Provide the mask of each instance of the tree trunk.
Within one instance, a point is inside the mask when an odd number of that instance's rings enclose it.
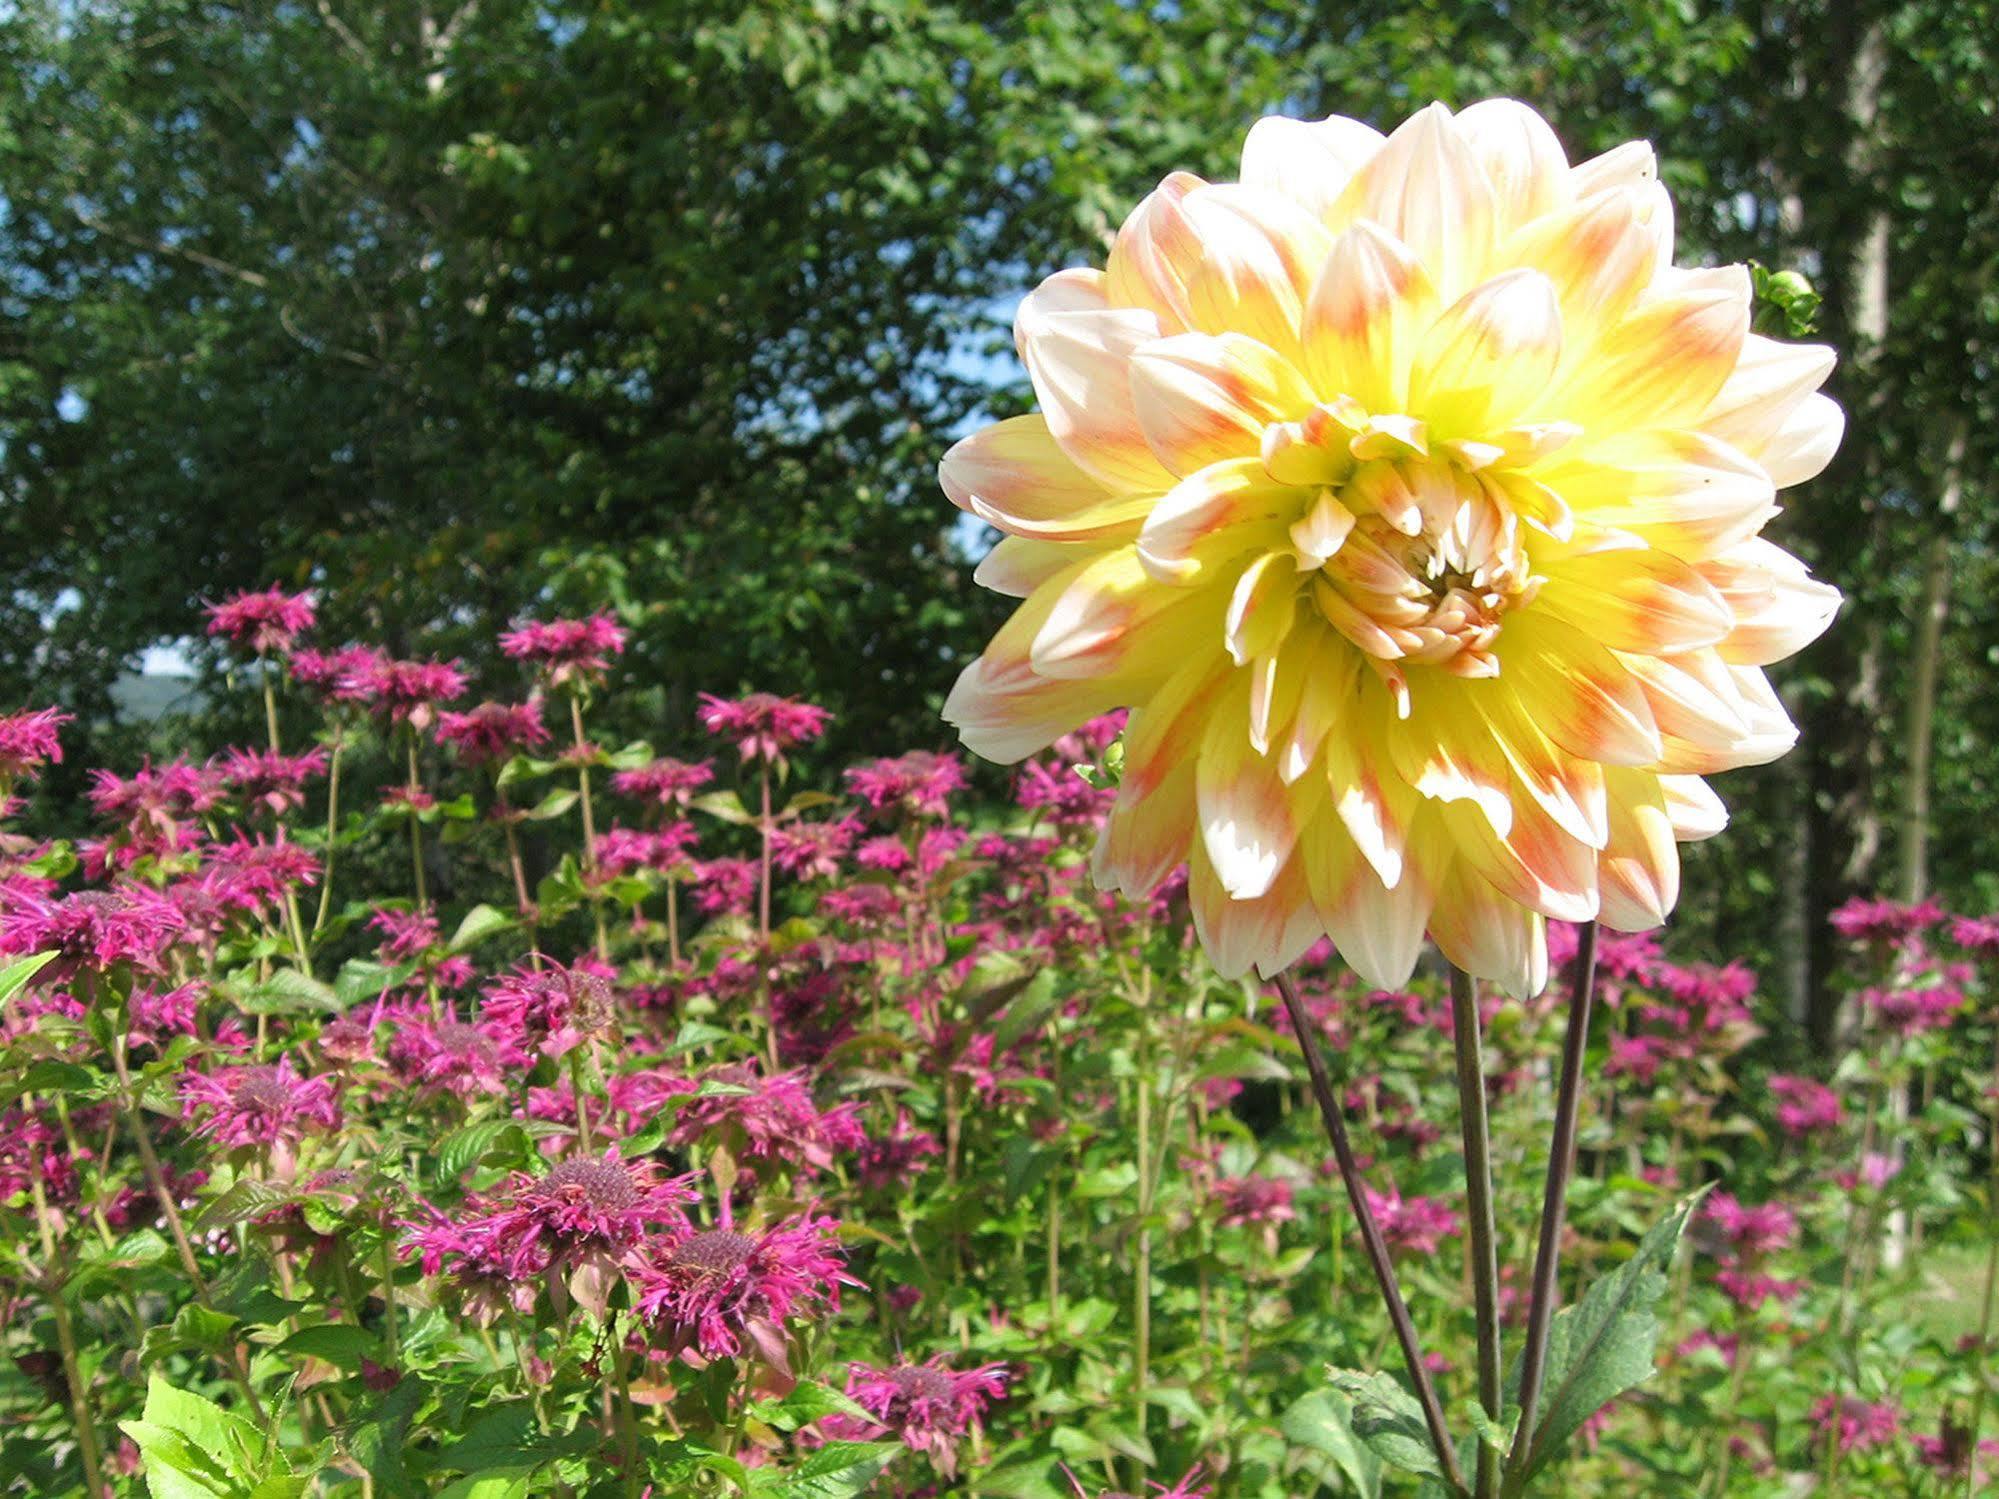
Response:
[[[1897,898],[1912,905],[1928,895],[1928,852],[1934,719],[1942,640],[1949,603],[1952,525],[1961,501],[1964,463],[1969,434],[1969,418],[1961,412],[1953,421],[1932,534],[1925,548],[1921,600],[1912,652],[1904,736],[1906,771],[1899,815]]]

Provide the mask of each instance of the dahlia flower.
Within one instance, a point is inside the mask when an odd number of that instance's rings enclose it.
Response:
[[[976,753],[1014,762],[1109,708],[1131,707],[1118,799],[1096,849],[1100,882],[1143,895],[1184,860],[1203,945],[1226,974],[1281,971],[1325,933],[1369,983],[1400,987],[1427,933],[1457,966],[1526,994],[1546,982],[1546,918],[1639,930],[1660,924],[1678,897],[1677,842],[1713,835],[1726,816],[1703,776],[1782,755],[1796,734],[1761,671],[1825,629],[1839,596],[1760,535],[1778,491],[1822,470],[1843,431],[1839,408],[1817,393],[1832,352],[1751,335],[1747,270],[1674,267],[1672,206],[1642,141],[1572,167],[1547,123],[1522,103],[1492,99],[1457,114],[1430,105],[1385,138],[1358,121],[1264,119],[1249,132],[1238,185],[1173,174],[1122,225],[1103,270],[1065,269],[1023,300],[1015,336],[1042,410],[983,429],[947,453],[939,477],[953,502],[1006,533],[975,576],[1023,603],[951,692],[944,712]]]

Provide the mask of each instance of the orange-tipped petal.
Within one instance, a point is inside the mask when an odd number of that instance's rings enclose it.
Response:
[[[1117,494],[1160,494],[1170,487],[1173,478],[1153,455],[1136,413],[1130,378],[1131,355],[1163,334],[1158,316],[1147,309],[1112,309],[1105,298],[1102,273],[1069,270],[1055,274],[1024,299],[1016,316],[1016,339],[1051,434],[1074,463]]]
[[[1736,665],[1762,666],[1789,657],[1812,642],[1830,625],[1842,602],[1839,590],[1812,578],[1802,562],[1760,537],[1698,564],[1704,576],[1730,604],[1735,626],[1717,649],[1722,658]]]
[[[959,508],[1010,534],[1044,540],[1105,540],[1135,535],[1151,503],[1111,493],[1100,481],[1072,462],[1055,440],[1044,417],[1032,414],[1004,420],[956,443],[939,463],[939,480],[946,494]]]
[[[1439,884],[1428,930],[1447,960],[1474,977],[1497,983],[1507,992],[1522,998],[1539,992],[1547,982],[1546,924],[1540,916],[1504,896],[1480,876],[1466,860],[1454,859]]]
[[[1608,765],[1650,765],[1658,759],[1662,745],[1652,711],[1629,668],[1606,647],[1583,632],[1540,611],[1526,611],[1505,625],[1499,647],[1503,675],[1511,680],[1527,715],[1558,745],[1569,752]]]
[[[1726,638],[1735,623],[1729,605],[1693,566],[1656,547],[1638,546],[1578,554],[1543,564],[1548,583],[1540,596],[1542,607],[1615,650],[1653,655],[1669,655],[1714,645]]]
[[[1133,355],[1130,380],[1138,420],[1156,458],[1173,474],[1183,478],[1214,462],[1261,455],[1265,430],[1272,424],[1299,417],[1315,403],[1311,388],[1291,365],[1266,346],[1238,333],[1215,335],[1189,333],[1147,344]]]
[[[1674,831],[1658,776],[1616,768],[1608,773],[1610,800],[1610,840],[1601,859],[1602,923],[1614,930],[1627,932],[1649,930],[1662,924],[1678,900],[1680,867]]]
[[[1206,580],[1213,569],[1243,556],[1247,551],[1274,549],[1284,544],[1287,529],[1301,502],[1298,490],[1270,480],[1257,460],[1240,460],[1215,464],[1180,481],[1152,510],[1137,538],[1139,560],[1154,580],[1183,585]]]
[[[1268,757],[1257,754],[1249,741],[1247,687],[1245,683],[1228,689],[1216,701],[1201,742],[1195,779],[1201,839],[1222,887],[1235,899],[1244,900],[1267,894],[1296,843],[1297,829],[1291,794]]]
[[[1772,479],[1759,462],[1707,434],[1691,431],[1651,431],[1615,435],[1587,444],[1577,454],[1562,453],[1537,476],[1566,500],[1578,516],[1595,527],[1629,531],[1691,562],[1725,551],[1754,535],[1776,511]]]
[[[1303,334],[1303,364],[1317,390],[1326,397],[1351,396],[1370,412],[1399,413],[1407,394],[1407,372],[1421,332],[1434,315],[1437,301],[1433,284],[1415,252],[1371,221],[1362,220],[1341,233],[1326,256],[1306,307]]]
[[[1749,303],[1731,290],[1705,290],[1646,301],[1601,336],[1592,357],[1574,366],[1564,384],[1548,397],[1544,414],[1580,422],[1587,432],[1692,425],[1732,373],[1748,327]]]
[[[1026,598],[1039,586],[1089,553],[1088,545],[1045,541],[1015,536],[1004,536],[984,557],[973,573],[974,582],[996,593],[1017,598]]]
[[[1500,233],[1565,206],[1572,191],[1569,166],[1564,148],[1544,118],[1531,107],[1511,98],[1494,98],[1476,102],[1455,115],[1454,126],[1480,164],[1494,191],[1496,229]]]

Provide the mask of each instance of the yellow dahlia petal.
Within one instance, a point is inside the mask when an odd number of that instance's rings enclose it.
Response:
[[[1314,404],[1314,395],[1301,373],[1269,347],[1245,335],[1188,333],[1146,344],[1132,358],[1131,385],[1140,426],[1157,459],[1178,478],[1221,460],[1260,455],[1266,430],[1306,413]]]
[[[1569,503],[1580,518],[1597,527],[1628,531],[1687,560],[1696,561],[1727,550],[1754,535],[1777,511],[1772,478],[1760,463],[1716,438],[1694,431],[1650,431],[1614,435],[1582,445],[1581,453],[1561,452],[1535,476]]]
[[[1320,926],[1300,861],[1289,861],[1269,891],[1250,897],[1230,896],[1217,875],[1204,846],[1196,842],[1189,860],[1189,896],[1196,934],[1217,970],[1226,977],[1240,977],[1253,969],[1270,977],[1294,963],[1320,935]]]
[[[1699,426],[1714,436],[1752,453],[1780,427],[1784,419],[1827,380],[1835,364],[1833,350],[1823,345],[1786,343],[1752,333],[1745,338],[1737,364],[1700,417]]]
[[[1831,462],[1845,431],[1845,413],[1833,400],[1815,393],[1791,412],[1778,429],[1760,440],[1753,440],[1752,452],[1777,488],[1791,487],[1817,476]]]
[[[1675,839],[1681,842],[1699,841],[1715,836],[1725,829],[1728,819],[1726,808],[1717,794],[1697,775],[1669,775],[1657,777],[1666,806]]]
[[[1033,598],[1054,594],[1028,650],[1033,671],[1051,678],[1098,678],[1131,670],[1153,680],[1162,669],[1188,659],[1188,649],[1205,646],[1204,630],[1212,627],[1214,611],[1200,596],[1155,587],[1145,573],[1134,547],[1121,547],[1095,556],[1046,583]]]
[[[1342,228],[1364,218],[1374,221],[1413,251],[1442,297],[1450,301],[1481,278],[1492,253],[1497,214],[1493,189],[1475,153],[1457,131],[1449,111],[1440,104],[1429,105],[1400,126],[1348,184],[1331,213],[1331,221]]]
[[[1544,918],[1502,895],[1461,858],[1454,861],[1439,884],[1429,924],[1430,935],[1448,960],[1473,976],[1495,982],[1512,995],[1525,996],[1539,992],[1546,984],[1548,959]]]
[[[1101,273],[1065,270],[1050,278],[1024,299],[1016,316],[1016,340],[1053,437],[1075,464],[1117,493],[1162,493],[1173,480],[1153,455],[1137,417],[1131,392],[1130,359],[1137,348],[1161,336],[1157,315],[1142,309],[1112,309],[1105,300]]]
[[[1399,411],[1407,395],[1407,377],[1420,333],[1434,315],[1437,294],[1417,254],[1373,222],[1364,220],[1345,230],[1334,243],[1305,308],[1304,365],[1317,389],[1326,396],[1350,396],[1371,412]]]
[[[1174,172],[1134,209],[1116,235],[1107,259],[1105,289],[1111,306],[1149,309],[1159,316],[1161,332],[1168,335],[1186,331],[1191,325],[1186,279],[1189,270],[1199,263],[1199,243],[1181,205],[1190,193],[1206,185],[1203,179],[1188,172]]]
[[[1615,650],[1653,655],[1674,654],[1717,644],[1727,637],[1735,621],[1726,600],[1692,565],[1657,547],[1636,545],[1576,554],[1544,564],[1546,581],[1540,602],[1543,608]]]
[[[1137,538],[1139,560],[1153,578],[1163,583],[1182,585],[1205,579],[1208,570],[1258,549],[1280,546],[1287,532],[1286,522],[1295,503],[1295,487],[1271,480],[1256,459],[1219,462],[1185,478],[1156,503]]]
[[[1387,888],[1340,823],[1322,816],[1309,821],[1301,833],[1298,861],[1304,866],[1316,912],[1343,958],[1366,982],[1386,989],[1406,985],[1419,957],[1433,899],[1432,889],[1420,870],[1409,868],[1393,889]]]
[[[1757,537],[1698,564],[1701,572],[1729,603],[1735,625],[1717,650],[1727,662],[1758,667],[1786,658],[1813,642],[1830,624],[1842,602],[1838,590],[1811,578],[1803,563],[1768,541]]]
[[[1379,151],[1385,137],[1365,123],[1333,115],[1316,123],[1269,116],[1253,125],[1245,141],[1241,161],[1241,181],[1247,185],[1276,191],[1293,200],[1315,217],[1323,219],[1355,173]]]
[[[1598,912],[1597,851],[1564,832],[1535,805],[1523,801],[1510,832],[1502,837],[1478,811],[1462,803],[1443,805],[1439,813],[1459,855],[1488,885],[1516,904],[1545,917],[1578,922],[1594,919]]]
[[[1189,194],[1181,206],[1200,241],[1202,256],[1187,278],[1190,321],[1194,328],[1213,333],[1232,331],[1246,334],[1287,356],[1295,356],[1306,299],[1332,241],[1316,217],[1282,194],[1240,185],[1206,186]]]
[[[1298,837],[1292,794],[1268,759],[1252,750],[1246,732],[1248,697],[1246,683],[1219,695],[1201,742],[1195,777],[1201,837],[1219,881],[1234,899],[1249,899],[1269,891]]]
[[[1528,221],[1503,242],[1494,259],[1498,265],[1535,268],[1548,278],[1556,290],[1562,321],[1573,349],[1585,355],[1602,329],[1615,323],[1632,306],[1651,279],[1656,259],[1656,245],[1641,212],[1642,198],[1636,189],[1619,187],[1599,192]]]
[[[1601,858],[1602,922],[1613,929],[1627,932],[1648,930],[1662,924],[1678,900],[1680,867],[1674,831],[1659,777],[1617,768],[1609,772],[1610,840]]]
[[[1658,759],[1662,746],[1653,712],[1630,668],[1611,651],[1583,631],[1539,612],[1529,612],[1507,627],[1501,658],[1527,713],[1557,745],[1572,754],[1606,765],[1650,765]]]
[[[1542,396],[1562,356],[1562,324],[1554,286],[1538,269],[1524,268],[1506,272],[1474,288],[1438,318],[1422,341],[1410,374],[1410,401],[1434,437],[1466,437],[1507,427]]]
[[[1087,554],[1087,547],[1072,543],[1048,541],[1013,535],[1002,537],[974,570],[974,582],[1005,597],[1026,598],[1037,588]]]
[[[1455,131],[1466,141],[1493,188],[1496,204],[1496,231],[1502,233],[1566,205],[1572,191],[1568,160],[1559,140],[1545,120],[1530,107],[1513,99],[1499,98],[1476,102],[1454,116]]]
[[[955,505],[1007,533],[1049,541],[1119,538],[1135,535],[1152,505],[1150,499],[1113,494],[1100,481],[1074,463],[1055,440],[1044,417],[1034,413],[999,422],[953,445],[940,463],[938,480]]]
[[[1587,430],[1691,426],[1728,379],[1748,331],[1748,303],[1727,290],[1697,290],[1645,302],[1603,335],[1590,359],[1574,368],[1565,384],[1546,401],[1545,414],[1579,421]]]

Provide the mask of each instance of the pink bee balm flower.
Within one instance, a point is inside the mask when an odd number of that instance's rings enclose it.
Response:
[[[465,1099],[478,1095],[497,1095],[507,1091],[510,1075],[529,1066],[529,1058],[510,1037],[490,1026],[474,1026],[451,1019],[412,1018],[401,1026],[388,1046],[390,1063],[410,1083]]]
[[[1898,943],[1946,920],[1945,912],[1933,900],[1910,906],[1887,899],[1873,900],[1856,897],[1830,913],[1829,922],[1840,935],[1859,942]]]
[[[1524,994],[1546,983],[1545,921],[1599,919],[1617,931],[1659,926],[1679,894],[1677,843],[1718,833],[1725,811],[1702,777],[1781,756],[1796,734],[1763,672],[1828,626],[1839,595],[1760,534],[1777,493],[1820,472],[1837,446],[1844,419],[1816,389],[1833,367],[1832,351],[1752,335],[1748,271],[1675,268],[1671,203],[1643,142],[1573,166],[1547,122],[1522,103],[1424,107],[1386,138],[1355,119],[1259,121],[1245,140],[1239,184],[1173,173],[1124,221],[1102,270],[1061,270],[1021,302],[1015,339],[1042,409],[974,433],[944,456],[939,479],[953,503],[1006,533],[976,577],[1021,605],[951,691],[944,714],[976,754],[1016,762],[1105,710],[1131,708],[1119,789],[1094,862],[1100,883],[1143,897],[1184,861],[1198,936],[1225,974],[1282,971],[1324,934],[1371,985],[1404,986],[1426,933],[1458,967]]]
[[[914,1181],[924,1171],[926,1160],[941,1154],[941,1147],[933,1133],[915,1128],[907,1109],[898,1111],[894,1127],[885,1135],[870,1135],[860,1147],[857,1163],[858,1175],[863,1186],[875,1189],[898,1190]]]
[[[607,1039],[616,1033],[618,1018],[616,999],[608,973],[582,963],[571,969],[551,962],[539,970],[522,969],[495,982],[483,992],[480,1017],[493,1032],[506,1035],[523,1050],[533,1049],[557,1058],[593,1039]]]
[[[1405,1198],[1392,1186],[1385,1194],[1365,1189],[1367,1201],[1385,1240],[1391,1249],[1426,1256],[1436,1254],[1444,1239],[1463,1232],[1459,1216],[1441,1200],[1419,1196]]]
[[[752,860],[725,858],[700,862],[694,867],[693,876],[695,905],[701,913],[710,915],[745,911],[755,893],[759,876],[757,866]]]
[[[783,761],[785,750],[819,739],[831,718],[829,710],[760,691],[737,700],[725,700],[712,694],[702,694],[698,717],[709,733],[735,740],[742,760],[761,760],[774,765]]]
[[[63,753],[59,733],[62,726],[73,721],[73,716],[52,707],[0,717],[0,786],[35,774],[47,763],[61,763]]]
[[[277,817],[304,807],[306,783],[327,774],[328,760],[326,750],[315,748],[298,755],[287,756],[278,751],[228,750],[217,772],[221,782],[244,804],[261,809]]]
[[[950,797],[967,785],[962,763],[957,756],[915,750],[899,757],[879,759],[847,770],[844,776],[852,792],[876,812],[901,811],[917,817],[942,817],[948,813]]]
[[[187,923],[174,901],[148,886],[122,883],[103,890],[87,890],[55,899],[23,891],[11,896],[0,929],[0,954],[15,957],[52,950],[57,956],[37,977],[47,984],[67,983],[82,970],[105,970],[125,963],[144,971],[156,971]]]
[[[1842,1106],[1838,1095],[1827,1085],[1802,1076],[1774,1075],[1767,1080],[1770,1090],[1779,1100],[1775,1115],[1779,1125],[1791,1138],[1800,1139],[1836,1129],[1842,1121]]]
[[[358,665],[347,681],[354,698],[394,724],[406,724],[420,733],[437,721],[441,705],[463,695],[469,682],[458,662],[377,659]]]
[[[468,766],[480,766],[502,761],[545,743],[551,738],[543,720],[540,701],[532,698],[524,703],[485,702],[465,712],[441,711],[438,717],[436,740],[455,749],[461,761]]]
[[[184,1073],[179,1083],[184,1118],[198,1121],[193,1132],[226,1148],[256,1147],[261,1148],[295,1147],[305,1136],[339,1130],[342,1121],[337,1082],[332,1076],[301,1077],[287,1057],[274,1065],[253,1064]]]
[[[1245,1176],[1216,1180],[1212,1192],[1218,1223],[1223,1226],[1238,1226],[1256,1223],[1273,1224],[1292,1220],[1295,1216],[1292,1183],[1272,1178]]]
[[[778,869],[799,879],[832,878],[839,873],[841,860],[846,856],[862,829],[860,823],[850,818],[822,822],[796,822],[780,825],[771,832],[772,860]]]
[[[280,837],[273,840],[246,837],[210,848],[201,878],[220,905],[226,908],[260,914],[280,907],[287,893],[317,882],[321,865],[315,854]]]
[[[514,1282],[561,1281],[577,1302],[602,1317],[615,1280],[642,1271],[650,1254],[646,1236],[659,1229],[687,1231],[683,1208],[697,1199],[686,1177],[666,1179],[652,1161],[624,1161],[612,1147],[601,1158],[575,1157],[559,1161],[543,1176],[516,1174],[497,1198],[470,1201],[457,1218],[417,1227],[408,1242],[420,1253],[425,1273],[434,1275],[447,1259],[457,1259],[469,1271]]]
[[[828,1438],[873,1440],[892,1433],[910,1450],[926,1454],[939,1474],[948,1480],[955,1475],[958,1445],[981,1426],[986,1410],[1004,1395],[1009,1380],[1005,1365],[996,1363],[958,1372],[941,1355],[922,1363],[903,1362],[884,1369],[857,1362],[850,1365],[846,1394],[875,1418],[872,1424],[851,1416],[831,1416],[820,1423]]]
[[[1786,1249],[1794,1242],[1798,1226],[1795,1214],[1781,1203],[1768,1202],[1754,1206],[1745,1205],[1731,1194],[1717,1191],[1702,1208],[1703,1215],[1719,1229],[1731,1247],[1739,1254],[1760,1257]]]
[[[688,763],[669,758],[661,758],[646,765],[613,773],[610,786],[619,794],[652,801],[663,807],[688,808],[695,792],[713,780],[713,767],[706,761]]]
[[[628,634],[611,616],[598,614],[582,618],[524,622],[500,636],[500,649],[508,657],[533,663],[545,673],[551,686],[607,672],[613,657],[623,652]]]
[[[315,603],[309,594],[288,594],[275,587],[267,590],[238,592],[219,604],[207,606],[208,635],[224,638],[259,655],[289,651],[298,635],[311,627],[316,617]]]
[[[294,682],[314,692],[328,703],[357,703],[368,701],[366,685],[374,671],[387,661],[385,654],[371,647],[349,646],[332,653],[300,648],[291,655],[289,669]]]
[[[1957,946],[1971,952],[1988,953],[1999,951],[1999,916],[1953,918],[1950,938]]]
[[[1900,1429],[1899,1413],[1892,1407],[1851,1397],[1827,1395],[1815,1402],[1811,1410],[1810,1419],[1822,1435],[1835,1435],[1841,1453],[1886,1445],[1894,1440]]]
[[[763,1174],[774,1170],[807,1173],[830,1169],[836,1156],[857,1151],[866,1142],[852,1102],[821,1110],[814,1104],[805,1073],[795,1070],[763,1076],[757,1063],[745,1062],[715,1066],[693,1077],[657,1076],[632,1079],[622,1102],[636,1118],[648,1115],[672,1096],[689,1095],[678,1109],[667,1142],[681,1147],[719,1138],[744,1167]]]
[[[751,1356],[782,1375],[789,1375],[787,1322],[797,1316],[825,1314],[838,1309],[840,1287],[860,1284],[846,1274],[832,1219],[805,1216],[753,1231],[730,1226],[688,1230],[651,1254],[637,1272],[640,1290],[636,1306],[672,1355],[693,1354],[702,1360]]]

